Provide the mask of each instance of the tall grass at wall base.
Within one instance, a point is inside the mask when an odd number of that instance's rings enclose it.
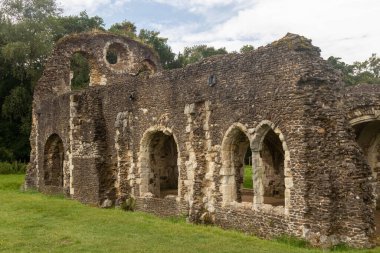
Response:
[[[9,163],[11,162],[0,162],[0,174],[24,174],[26,171],[27,164],[20,162],[14,161],[16,162]]]

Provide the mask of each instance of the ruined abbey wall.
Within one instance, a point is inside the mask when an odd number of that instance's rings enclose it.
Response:
[[[164,216],[183,215],[196,223],[211,223],[227,228],[233,228],[268,238],[286,234],[307,239],[313,244],[326,246],[343,242],[355,247],[369,247],[374,245],[375,229],[374,221],[376,180],[367,158],[368,153],[376,155],[377,144],[371,144],[371,152],[364,152],[357,140],[354,127],[359,112],[373,118],[364,122],[379,120],[379,96],[380,88],[373,86],[368,87],[371,91],[364,94],[353,89],[345,89],[339,74],[320,57],[319,50],[303,37],[290,34],[276,42],[246,54],[231,54],[209,58],[181,69],[163,71],[156,55],[151,49],[127,38],[103,33],[68,36],[58,43],[36,88],[34,97],[31,162],[27,173],[26,186],[45,192],[64,192],[67,196],[85,203],[106,207],[125,205],[135,199],[136,209]],[[81,52],[89,60],[91,67],[90,88],[76,91],[70,89],[70,58],[74,52]],[[251,149],[253,190],[241,189],[246,149]],[[105,56],[109,49],[118,51],[118,62],[110,65]]]

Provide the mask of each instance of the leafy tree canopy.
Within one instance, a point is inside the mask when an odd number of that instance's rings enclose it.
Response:
[[[51,52],[56,40],[70,33],[88,31],[94,29],[104,29],[103,20],[99,17],[89,17],[85,11],[76,16],[61,17],[61,11],[57,6],[55,0],[3,0],[0,4],[0,103],[1,110],[0,125],[0,160],[22,160],[27,161],[29,156],[29,138],[31,123],[31,115],[32,93],[35,84],[42,74],[44,64]]]
[[[206,45],[197,45],[195,46],[189,47],[185,47],[183,54],[179,53],[178,57],[179,65],[183,67],[184,66],[197,62],[203,59],[212,56],[217,55],[228,54],[227,50],[223,47],[218,49],[213,48],[215,47],[210,47]]]
[[[253,51],[254,51],[255,48],[251,45],[244,45],[242,48],[241,46],[240,53],[244,54],[245,53],[247,53]]]
[[[368,59],[362,62],[357,61],[352,64],[347,64],[342,61],[341,62],[341,58],[330,56],[327,61],[336,69],[340,70],[342,73],[344,82],[348,85],[354,85],[362,83],[375,84],[380,84],[380,58],[376,54],[372,54]]]
[[[54,41],[56,41],[62,37],[68,34],[75,33],[79,33],[94,30],[104,30],[104,22],[102,18],[98,16],[89,17],[86,11],[82,11],[78,16],[63,16],[55,17],[54,37]]]
[[[137,29],[135,25],[135,24],[129,21],[122,21],[124,22],[114,24],[110,27],[109,31],[113,33],[126,36],[131,38],[135,38],[138,36],[136,35]]]
[[[152,47],[156,51],[160,58],[162,64],[164,68],[168,69],[172,68],[177,67],[175,60],[175,55],[172,51],[171,47],[167,43],[168,39],[161,37],[159,32],[149,30],[145,29],[141,29],[137,35],[137,29],[134,23],[127,21],[122,21],[124,22],[114,24],[110,27],[109,31],[116,34],[126,36],[130,38],[138,40]]]

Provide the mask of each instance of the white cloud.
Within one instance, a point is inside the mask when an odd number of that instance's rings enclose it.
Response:
[[[190,0],[186,1],[180,0],[145,0],[148,1],[158,3],[175,7],[181,9],[196,13],[205,13],[209,10],[213,8],[226,6],[230,5],[243,8],[244,4],[253,2],[249,0]],[[124,6],[126,3],[132,1],[130,0],[70,0],[57,0],[63,8],[66,14],[75,14],[82,10],[86,10],[90,13],[94,13],[101,10],[103,8],[107,8],[115,6]],[[141,4],[144,5],[144,1],[141,1]]]
[[[58,0],[59,6],[63,8],[65,15],[75,15],[82,11],[86,10],[89,15],[98,15],[106,13],[112,15],[112,12],[119,10],[125,7],[125,4],[131,0],[73,0]]]
[[[151,1],[164,4],[170,5],[178,8],[185,9],[186,9],[192,12],[199,13],[205,13],[209,10],[213,8],[227,6],[231,5],[237,7],[242,7],[255,1],[250,0],[186,0],[188,1],[180,0],[151,0]]]
[[[169,44],[173,47],[173,51],[177,52],[187,46],[198,44],[206,44],[218,47],[226,46],[229,51],[238,50],[243,44],[252,44],[257,47],[266,44],[282,37],[288,32],[300,34],[313,40],[313,44],[322,48],[322,56],[327,57],[331,55],[341,57],[347,62],[366,59],[373,53],[380,53],[380,33],[378,27],[380,23],[380,1],[376,0],[186,0],[79,0],[60,0],[65,10],[65,14],[76,14],[81,10],[86,9],[90,15],[99,15],[105,18],[111,17],[115,20],[113,13],[122,13],[130,1],[141,1],[138,8],[143,8],[148,1],[178,8],[179,12],[189,12],[194,14],[199,18],[196,22],[188,20],[173,22],[170,26],[170,15],[165,21],[157,20],[154,16],[142,17],[140,21],[147,20],[152,23],[150,27],[157,29],[164,36],[169,38]],[[125,20],[124,15],[119,21]],[[138,20],[131,20],[138,23]]]
[[[105,4],[109,4],[110,0],[79,0],[81,1],[73,0],[62,0],[58,1],[59,5],[63,8],[65,14],[76,14],[81,11],[84,10],[88,11],[89,13],[96,12],[101,5]]]
[[[210,30],[196,33],[189,32],[179,33],[170,33],[170,29],[162,31],[170,38],[169,42],[173,43],[174,47],[185,44],[190,45],[195,44],[224,45],[230,50],[237,50],[244,44],[264,45],[283,36],[288,32],[297,33],[312,39],[315,45],[321,47],[323,56],[327,57],[331,55],[342,57],[346,62],[368,58],[372,52],[380,54],[380,35],[378,27],[380,23],[380,2],[376,0],[322,0],[316,1],[294,0],[258,0],[255,5],[240,11],[228,20],[217,25]],[[246,39],[251,37],[251,43]]]

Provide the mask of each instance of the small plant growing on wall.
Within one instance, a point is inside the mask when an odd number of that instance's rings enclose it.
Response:
[[[202,223],[202,224],[209,225],[213,225],[214,223],[214,217],[212,213],[208,211],[204,211],[200,218],[200,219]]]
[[[124,200],[120,201],[120,207],[122,210],[129,211],[134,211],[136,206],[136,201],[134,197],[131,196],[129,197]]]

